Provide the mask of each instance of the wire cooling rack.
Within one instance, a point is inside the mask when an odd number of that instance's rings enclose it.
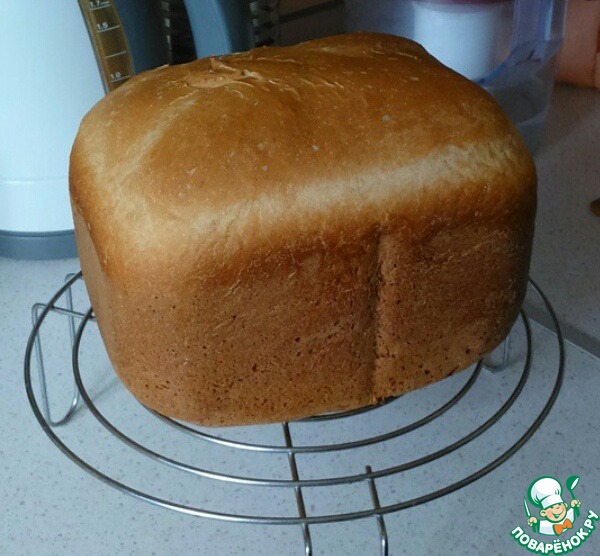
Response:
[[[34,414],[45,433],[65,455],[92,476],[124,493],[151,504],[193,516],[245,523],[294,526],[301,527],[305,554],[313,554],[312,527],[321,524],[368,518],[377,520],[381,555],[389,554],[385,515],[429,502],[465,487],[488,474],[514,455],[533,435],[549,412],[559,393],[564,374],[564,343],[557,318],[547,298],[536,284],[530,280],[528,295],[539,295],[553,324],[557,345],[553,385],[538,413],[528,421],[526,430],[514,442],[495,453],[492,459],[465,476],[441,486],[435,481],[427,485],[426,492],[406,499],[393,499],[381,504],[378,483],[388,478],[398,479],[412,470],[428,468],[462,450],[495,426],[515,406],[531,376],[534,352],[531,325],[524,311],[520,314],[523,349],[516,362],[515,384],[500,405],[476,428],[446,444],[414,459],[402,461],[397,449],[386,449],[418,431],[427,438],[428,427],[460,404],[484,374],[499,375],[509,365],[509,337],[494,355],[480,361],[466,374],[460,388],[434,409],[416,420],[400,425],[387,421],[387,428],[374,434],[360,425],[378,412],[399,409],[402,414],[412,414],[409,408],[403,409],[405,397],[387,400],[382,405],[354,411],[318,416],[290,423],[280,423],[279,441],[267,440],[241,439],[229,429],[205,429],[174,420],[147,409],[143,413],[153,420],[153,426],[164,429],[164,434],[180,436],[204,454],[210,446],[224,451],[228,458],[241,461],[253,454],[285,462],[286,472],[270,478],[259,469],[241,473],[230,472],[211,465],[195,465],[149,446],[126,432],[100,409],[83,378],[81,368],[81,344],[95,321],[91,307],[82,311],[74,308],[73,289],[82,279],[81,272],[67,276],[64,284],[48,302],[35,304],[32,309],[33,327],[26,347],[24,376],[27,393]],[[293,512],[250,513],[243,509],[223,511],[216,507],[184,503],[163,493],[133,486],[117,473],[109,474],[66,443],[59,432],[68,429],[74,415],[80,410],[87,410],[93,418],[97,442],[105,442],[106,430],[126,448],[163,469],[181,473],[220,491],[229,485],[248,487],[257,500],[268,490],[286,491],[295,501]],[[74,389],[67,411],[59,418],[52,417],[47,375],[40,333],[51,313],[67,319],[71,346],[71,361]],[[320,511],[307,511],[306,495],[326,488],[329,497],[338,490],[363,484],[369,494],[369,507]],[[317,458],[337,453],[363,464],[360,471],[340,472],[329,468],[325,475],[306,477],[300,474],[298,459],[307,456]],[[326,425],[356,431],[357,437],[351,439],[310,441],[321,436],[311,433],[312,428]],[[374,447],[388,458],[374,469],[366,451],[367,447]],[[294,443],[296,427],[309,427],[308,442]],[[131,397],[123,412],[131,411],[132,420],[141,407]],[[34,368],[36,372],[37,388],[31,382]],[[245,427],[261,432],[261,428]]]

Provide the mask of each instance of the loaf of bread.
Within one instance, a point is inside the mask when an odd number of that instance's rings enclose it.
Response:
[[[159,69],[138,75],[100,101],[83,120],[71,156],[70,185],[76,233],[83,274],[107,351],[119,377],[138,400],[164,415],[209,426],[274,422],[364,406],[432,383],[470,365],[502,340],[515,320],[525,292],[536,204],[536,177],[532,160],[515,130],[487,92],[440,64],[415,42],[386,35],[358,34],[331,37],[284,48],[266,48]]]

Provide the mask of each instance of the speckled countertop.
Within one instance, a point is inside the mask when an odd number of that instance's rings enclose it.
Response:
[[[590,202],[600,197],[600,93],[593,90],[562,86],[555,89],[554,101],[548,122],[544,145],[536,157],[539,179],[539,195],[538,214],[531,273],[550,297],[560,317],[568,337],[600,357],[600,217],[593,215],[589,208]]]
[[[600,362],[597,349],[600,344],[600,221],[589,213],[589,202],[600,195],[600,95],[561,86],[555,96],[546,145],[537,157],[540,180],[540,205],[532,274],[550,297],[568,333],[564,386],[544,425],[514,457],[478,481],[445,497],[386,517],[391,554],[446,554],[450,551],[462,554],[526,554],[509,535],[516,526],[526,527],[522,501],[530,481],[541,475],[553,475],[563,481],[572,474],[582,476],[577,490],[583,509],[600,509],[600,428],[595,410],[600,389]],[[0,258],[0,478],[0,555],[235,554],[294,555],[303,553],[301,528],[241,525],[182,515],[143,503],[117,492],[81,471],[52,445],[33,417],[25,396],[22,374],[24,348],[31,326],[30,307],[34,302],[47,300],[67,273],[77,269],[77,261],[20,262]],[[220,510],[295,515],[293,490],[282,493],[232,484],[218,489],[208,480],[184,477],[151,464],[109,437],[83,408],[68,425],[57,430],[64,442],[106,472],[155,495]],[[386,445],[316,457],[298,456],[299,474],[304,478],[360,473],[368,463],[376,470],[419,457],[455,441],[485,422],[505,401],[518,382],[525,350],[524,329],[521,323],[515,329],[510,365],[500,373],[483,372],[471,391],[441,419]],[[536,323],[532,326],[534,353],[531,374],[519,398],[502,419],[477,439],[436,463],[376,481],[383,506],[418,496],[451,483],[495,459],[526,430],[549,396],[557,371],[556,335]],[[92,327],[83,349],[84,380],[100,410],[133,438],[188,463],[231,473],[288,478],[285,456],[266,459],[258,454],[243,460],[218,447],[197,448],[198,444],[169,432],[135,404],[114,377]],[[340,441],[386,432],[392,423],[402,425],[427,414],[455,394],[469,376],[465,372],[422,391],[412,393],[381,410],[333,425],[291,425],[293,437],[298,444]],[[377,554],[377,528],[374,518],[356,522],[315,526],[311,528],[315,554],[352,555]],[[70,378],[64,321],[57,315],[44,330],[44,347],[53,403],[66,404]],[[304,491],[309,515],[369,508],[368,485],[359,483],[342,491]],[[230,437],[250,441],[260,438],[281,444],[281,430],[274,426],[226,432]],[[582,554],[600,554],[600,531],[576,551]],[[548,322],[532,294],[526,306],[543,322]]]

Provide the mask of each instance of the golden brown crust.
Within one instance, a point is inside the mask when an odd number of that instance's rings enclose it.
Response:
[[[120,378],[142,402],[170,416],[211,425],[267,422],[356,407],[430,383],[464,367],[495,346],[511,327],[524,294],[535,214],[535,173],[532,161],[512,126],[485,92],[438,63],[413,42],[389,36],[364,34],[326,38],[292,47],[261,49],[141,74],[106,97],[83,120],[71,157],[71,193],[82,268],[108,352]]]

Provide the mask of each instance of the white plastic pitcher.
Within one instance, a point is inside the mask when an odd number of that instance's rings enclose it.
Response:
[[[566,0],[377,0],[345,0],[346,31],[378,31],[406,37],[418,42],[443,63],[484,87],[492,94],[519,130],[531,151],[537,150],[550,103],[554,79],[554,61],[563,37],[566,12]]]

